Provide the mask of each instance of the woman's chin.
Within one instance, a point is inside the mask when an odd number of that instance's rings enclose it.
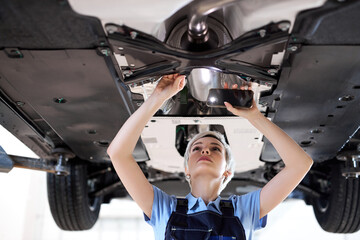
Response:
[[[191,176],[202,177],[206,177],[204,176],[216,178],[222,174],[218,171],[218,170],[205,165],[201,166],[199,166],[195,169],[194,170],[192,175],[191,173]]]

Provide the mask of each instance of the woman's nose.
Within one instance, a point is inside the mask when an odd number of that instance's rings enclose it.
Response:
[[[210,155],[209,154],[210,152],[208,148],[204,148],[206,149],[203,149],[201,153],[204,154]]]

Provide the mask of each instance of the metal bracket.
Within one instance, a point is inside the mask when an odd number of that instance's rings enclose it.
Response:
[[[55,148],[57,149],[53,149],[52,154],[58,158],[57,164],[55,167],[55,174],[59,176],[66,176],[70,174],[69,167],[67,164],[68,160],[75,157],[75,154],[68,149],[66,148]]]
[[[98,47],[97,50],[98,55],[108,57],[110,56],[112,52],[111,51],[108,47]]]
[[[43,159],[31,158],[26,157],[9,155],[14,164],[14,167],[27,169],[43,171],[48,172],[55,173],[55,163],[52,161],[47,160]]]
[[[12,160],[7,154],[1,146],[0,147],[0,172],[4,172],[7,173],[12,170],[12,169],[14,166],[14,164]]]
[[[283,31],[285,22],[278,23],[272,23],[250,32],[241,37],[236,39],[230,43],[215,49],[199,52],[176,48],[160,41],[154,37],[126,26],[122,26],[114,24],[106,24],[105,28],[108,32],[108,36],[115,51],[119,51],[126,56],[136,58],[138,54],[142,54],[143,58],[147,60],[146,64],[140,62],[134,63],[136,68],[132,70],[132,74],[125,75],[125,82],[130,82],[140,81],[158,75],[163,75],[167,73],[178,72],[182,74],[190,73],[192,69],[204,66],[217,68],[226,73],[250,77],[258,81],[276,84],[277,80],[273,73],[269,73],[267,67],[259,67],[239,61],[233,61],[234,57],[238,56],[252,49],[265,46],[273,46],[278,53],[279,48],[284,49],[288,39],[288,31]],[[267,33],[265,37],[258,34],[260,29],[265,29]]]
[[[345,166],[342,170],[342,174],[346,179],[351,178],[359,178],[360,174],[360,163],[359,165],[360,159],[360,151],[346,151],[348,152],[344,152],[340,155],[336,157],[338,158],[336,159],[345,161]]]
[[[8,57],[11,58],[22,58],[24,57],[20,50],[17,48],[5,48],[4,50]]]
[[[53,150],[53,155],[58,158],[57,164],[56,162],[43,159],[30,158],[19,156],[8,155],[0,145],[0,172],[4,172],[7,173],[12,170],[13,167],[44,171],[52,173],[63,176],[70,174],[70,167],[66,164],[68,159],[72,158],[75,156],[70,150],[63,148],[58,148]]]

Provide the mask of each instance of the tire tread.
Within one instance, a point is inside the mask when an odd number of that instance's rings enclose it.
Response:
[[[47,180],[48,200],[51,212],[56,224],[62,229],[72,231],[87,230],[93,227],[98,218],[101,205],[101,201],[98,200],[93,210],[89,205],[87,182],[87,174],[86,165],[82,164],[75,164],[70,166],[70,174],[67,176],[57,176],[51,173],[47,173]]]
[[[341,174],[341,168],[339,164],[332,164],[332,170],[330,174],[331,190],[330,194],[326,198],[329,203],[328,209],[324,212],[320,211],[317,206],[317,200],[315,199],[313,203],[314,212],[317,219],[321,227],[326,231],[336,233],[353,233],[359,230],[360,226],[360,202],[359,179],[345,179]]]

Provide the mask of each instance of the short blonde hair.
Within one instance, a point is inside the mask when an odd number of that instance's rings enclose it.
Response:
[[[230,146],[226,143],[224,135],[216,131],[206,131],[197,134],[188,142],[186,150],[184,156],[184,167],[188,169],[188,163],[190,152],[191,147],[193,143],[202,138],[207,137],[212,137],[216,139],[221,142],[224,147],[225,151],[226,169],[228,171],[230,171],[230,175],[223,181],[220,187],[220,192],[225,188],[230,181],[234,175],[235,166],[235,162],[232,156],[231,150]],[[191,188],[190,182],[191,181],[187,179],[188,182]]]

